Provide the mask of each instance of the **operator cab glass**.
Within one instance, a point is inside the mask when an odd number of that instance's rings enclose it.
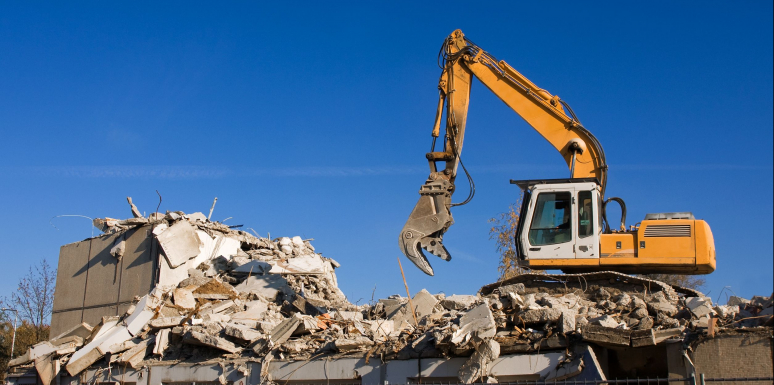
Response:
[[[593,235],[594,230],[593,225],[593,220],[594,214],[593,210],[592,193],[591,191],[580,191],[578,194],[579,205],[578,206],[578,219],[579,223],[578,230],[578,237],[583,238]]]
[[[529,243],[534,246],[538,246],[556,244],[572,241],[572,225],[571,221],[572,215],[571,196],[570,192],[545,192],[538,195],[529,232]]]

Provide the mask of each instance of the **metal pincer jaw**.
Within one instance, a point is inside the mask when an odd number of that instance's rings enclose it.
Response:
[[[428,181],[420,190],[420,198],[399,236],[399,242],[401,250],[420,270],[429,275],[434,275],[433,269],[422,251],[424,249],[448,262],[452,258],[442,243],[443,234],[453,222],[449,209],[451,202],[451,194],[452,184],[444,180]]]

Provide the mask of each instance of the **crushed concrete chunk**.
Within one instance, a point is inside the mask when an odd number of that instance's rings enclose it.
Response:
[[[280,292],[281,293],[289,295],[293,292],[286,279],[279,275],[269,274],[271,275],[257,276],[250,276],[235,288],[241,293],[253,293],[264,297],[270,300],[274,300]]]
[[[655,334],[653,329],[648,329],[644,330],[631,331],[631,347],[652,346],[657,344]]]
[[[713,312],[711,305],[711,302],[704,298],[696,297],[691,297],[685,300],[687,306],[693,314],[700,318]]]
[[[337,350],[341,352],[347,352],[359,350],[364,350],[369,347],[373,345],[372,341],[366,337],[362,336],[356,336],[354,337],[337,339],[334,343]]]
[[[169,344],[169,339],[170,329],[165,329],[159,331],[156,336],[155,343],[153,350],[153,354],[163,357],[164,353],[167,348]]]
[[[226,351],[230,353],[238,353],[241,349],[228,340],[222,338],[207,334],[190,330],[184,334],[183,341],[186,343],[197,345],[207,346]]]
[[[196,308],[196,301],[191,291],[183,288],[179,288],[174,290],[173,294],[174,304],[177,306],[188,310]]]
[[[750,300],[745,299],[737,296],[730,296],[727,302],[728,307],[729,306],[738,306],[741,308],[750,303]]]
[[[631,335],[631,331],[614,328],[611,328],[589,324],[582,329],[582,334],[583,340],[590,342],[618,346],[630,346]]]
[[[591,323],[597,325],[607,328],[615,328],[619,326],[619,322],[615,320],[616,319],[609,315],[605,315],[603,316],[594,318],[590,320]]]
[[[246,309],[243,311],[231,314],[231,320],[238,321],[257,321],[263,319],[264,315],[268,308],[268,303],[261,301],[258,300],[254,301],[250,301],[245,304]]]
[[[190,259],[199,255],[200,239],[193,226],[188,221],[179,221],[157,236],[167,262],[172,269],[182,265]]]
[[[147,338],[139,343],[134,347],[128,350],[121,354],[117,360],[118,362],[128,364],[133,368],[138,368],[140,363],[141,363],[147,354],[150,346],[151,346],[155,343],[155,339],[151,338]]]
[[[453,310],[462,310],[474,304],[478,299],[476,296],[470,295],[457,295],[455,294],[444,299],[440,301],[441,305],[446,309]]]
[[[264,350],[271,347],[282,343],[287,340],[298,327],[302,321],[302,319],[298,317],[291,317],[286,319],[274,328],[268,338],[262,339],[256,343],[253,349],[256,354],[262,354]]]
[[[498,358],[500,354],[500,347],[499,343],[492,339],[488,339],[477,346],[475,351],[471,357],[459,368],[458,377],[461,383],[466,384],[472,384],[477,380],[488,375],[494,360]]]
[[[231,323],[226,325],[224,329],[224,333],[229,336],[243,340],[249,342],[253,342],[263,337],[261,333],[256,330],[243,325]]]
[[[494,337],[496,333],[496,325],[493,314],[486,303],[482,303],[468,310],[460,319],[460,328],[452,334],[451,342],[456,345],[463,345],[472,338],[482,340],[489,338]]]
[[[553,322],[558,321],[563,312],[562,309],[554,308],[544,308],[542,309],[532,310],[528,310],[522,313],[518,316],[520,321],[523,321],[526,325],[542,324],[548,322]]]

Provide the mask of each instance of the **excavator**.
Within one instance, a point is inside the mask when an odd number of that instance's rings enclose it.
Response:
[[[419,190],[420,198],[399,236],[400,250],[423,272],[432,276],[434,272],[422,249],[447,261],[452,258],[443,244],[443,235],[453,223],[450,208],[469,202],[476,188],[460,157],[463,147],[472,78],[476,78],[547,140],[563,157],[570,171],[569,179],[510,180],[522,189],[523,195],[515,238],[519,266],[529,269],[561,270],[565,273],[591,273],[605,271],[641,274],[664,273],[687,274],[709,274],[716,268],[714,239],[709,225],[689,212],[647,214],[643,220],[627,229],[625,225],[626,209],[624,201],[617,197],[605,198],[608,168],[602,146],[592,133],[586,129],[566,102],[536,85],[504,61],[499,61],[456,30],[446,38],[439,54],[439,65],[442,69],[438,88],[440,93],[432,135],[432,151],[426,154],[430,170],[428,179]],[[458,166],[462,167],[470,183],[470,193],[464,202],[452,203]],[[616,202],[622,211],[620,228],[611,230],[606,211],[608,202]],[[440,135],[440,126],[445,115],[445,129],[441,151],[436,151],[436,142]]]

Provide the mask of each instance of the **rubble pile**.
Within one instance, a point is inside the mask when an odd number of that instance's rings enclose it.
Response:
[[[49,385],[55,360],[74,376],[97,362],[139,367],[161,363],[237,360],[304,360],[326,355],[358,355],[382,360],[458,356],[469,357],[458,373],[461,382],[486,381],[491,363],[501,355],[565,348],[578,341],[613,346],[652,346],[672,338],[684,338],[690,334],[710,334],[721,328],[772,326],[772,298],[754,297],[751,301],[732,296],[726,305],[716,305],[701,293],[651,280],[612,272],[559,275],[526,274],[482,287],[477,295],[434,295],[423,289],[410,299],[397,295],[358,307],[349,303],[337,284],[335,270],[340,264],[316,252],[310,241],[298,237],[262,238],[207,219],[202,213],[171,212],[143,217],[137,211],[133,219],[121,220],[106,218],[93,221],[104,232],[121,234],[136,226],[151,224],[163,256],[158,285],[120,317],[104,317],[98,325],[82,324],[60,335],[30,348],[26,355],[12,360],[11,366],[34,365],[45,385]],[[111,249],[111,254],[120,260],[125,246],[120,236]],[[568,362],[578,359],[569,355]]]

